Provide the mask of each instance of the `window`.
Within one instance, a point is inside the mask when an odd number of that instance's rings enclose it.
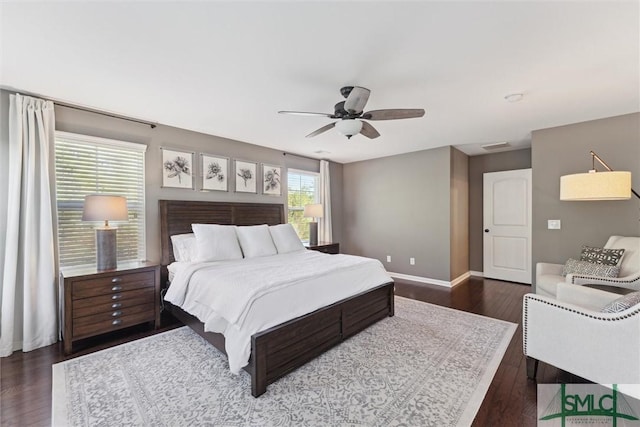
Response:
[[[311,172],[292,169],[288,169],[288,222],[293,225],[300,238],[304,241],[309,241],[309,229],[308,224],[312,218],[306,218],[303,216],[304,206],[310,204],[319,203],[319,174]]]
[[[60,266],[95,264],[96,260],[94,227],[99,224],[82,221],[84,197],[90,194],[111,194],[125,196],[127,201],[129,221],[114,223],[118,227],[117,244],[118,261],[136,260],[145,259],[145,227],[144,170],[145,145],[72,134],[56,131],[55,152],[56,186],[58,222],[58,239]]]

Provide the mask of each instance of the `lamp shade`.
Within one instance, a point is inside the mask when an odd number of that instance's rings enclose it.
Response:
[[[342,134],[349,138],[354,135],[358,134],[361,130],[363,125],[361,121],[356,119],[343,119],[345,120],[340,120],[335,124],[335,128]]]
[[[626,200],[631,198],[631,173],[627,171],[615,171],[599,172],[591,171],[589,172],[562,176],[560,184],[560,200],[567,201],[587,201],[610,200]]]
[[[121,196],[105,195],[87,195],[85,197],[82,221],[124,221],[128,220],[128,214],[126,198]]]
[[[304,217],[321,218],[323,217],[323,205],[321,204],[308,204],[310,205],[305,205],[304,210]]]

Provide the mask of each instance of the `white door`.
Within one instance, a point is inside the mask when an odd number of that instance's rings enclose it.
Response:
[[[532,178],[532,169],[527,169],[489,173],[485,173],[483,186],[484,192],[483,218],[484,224],[483,255],[484,259],[483,276],[489,278],[531,284],[531,242],[532,190],[531,186]]]

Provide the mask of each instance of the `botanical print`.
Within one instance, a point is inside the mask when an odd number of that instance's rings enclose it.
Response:
[[[162,187],[188,188],[193,188],[193,153],[161,148],[162,154],[162,172],[163,174]]]
[[[203,190],[207,190],[228,191],[228,160],[227,158],[212,156],[204,154],[201,154],[202,176],[203,176],[202,187]]]
[[[236,160],[235,163],[235,186],[236,192],[242,192],[257,193],[257,184],[256,174],[257,164],[252,162],[247,162]]]
[[[281,196],[281,168],[278,166],[273,166],[265,164],[262,165],[263,171],[263,194],[268,195],[272,195]]]

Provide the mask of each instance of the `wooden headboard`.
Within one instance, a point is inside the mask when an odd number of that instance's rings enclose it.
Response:
[[[161,233],[161,265],[166,266],[175,260],[170,236],[177,234],[192,233],[191,223],[207,224],[239,225],[241,226],[266,224],[271,225],[281,224],[285,222],[283,204],[241,203],[196,201],[160,200],[159,202]]]

